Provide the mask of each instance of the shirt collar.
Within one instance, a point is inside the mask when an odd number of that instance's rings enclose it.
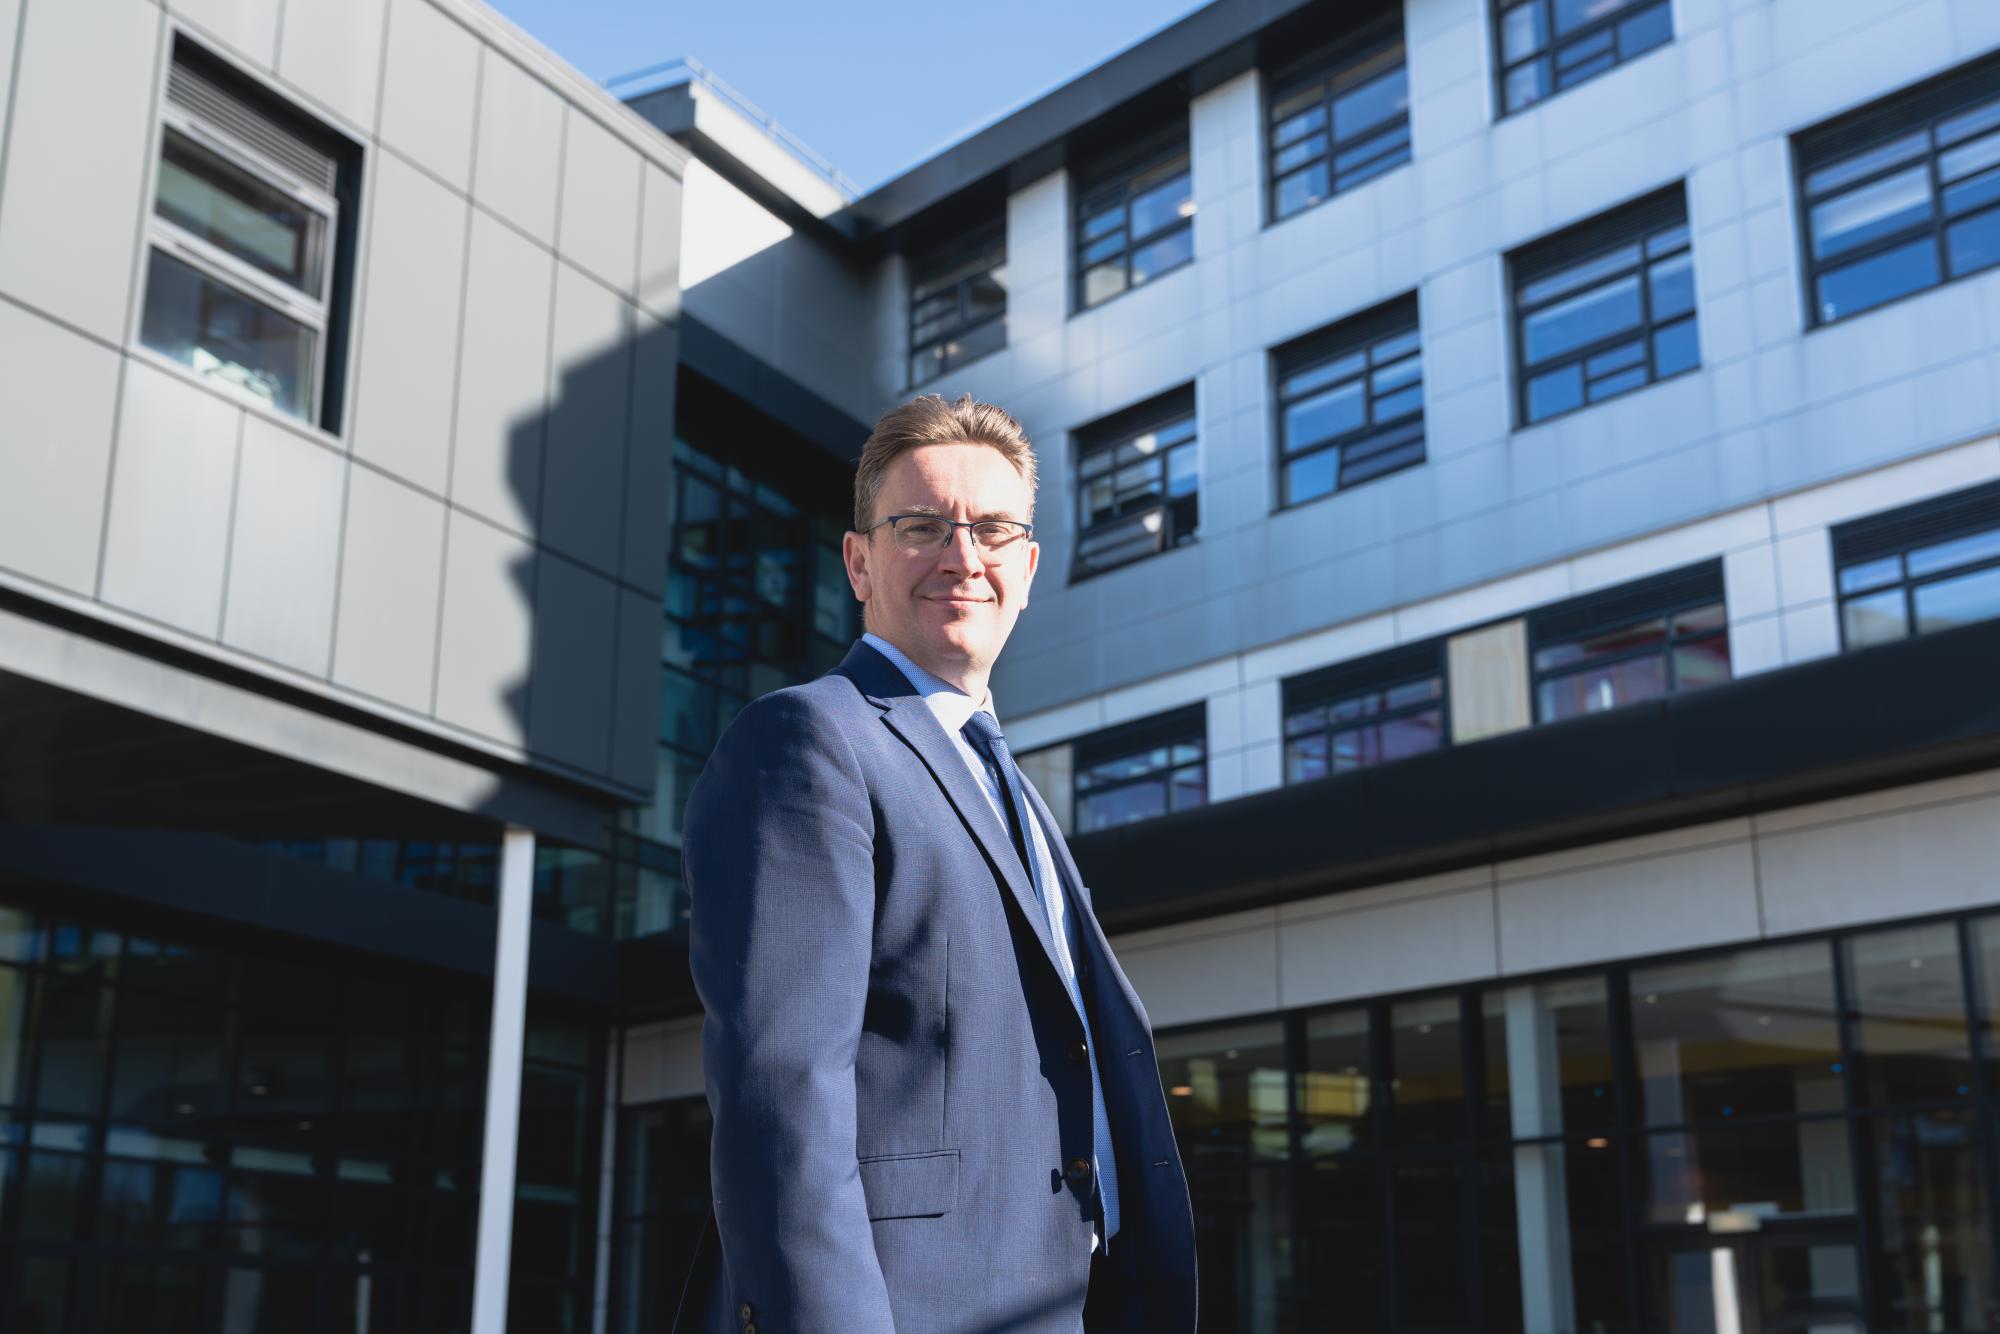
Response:
[[[962,730],[974,712],[982,710],[993,715],[990,689],[984,700],[978,701],[918,665],[893,644],[872,632],[865,632],[862,641],[880,653],[902,672],[949,735],[955,736]]]

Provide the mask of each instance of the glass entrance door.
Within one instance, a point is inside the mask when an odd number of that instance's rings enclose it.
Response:
[[[1654,1244],[1650,1254],[1651,1334],[1864,1334],[1858,1252],[1850,1229],[1836,1228],[1715,1236],[1679,1237]]]

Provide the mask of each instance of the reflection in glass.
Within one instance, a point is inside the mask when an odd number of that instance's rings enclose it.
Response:
[[[1381,1220],[1383,1204],[1381,1170],[1375,1160],[1328,1159],[1313,1162],[1304,1175],[1301,1223],[1303,1234],[1301,1273],[1312,1281],[1311,1298],[1338,1311],[1339,1322],[1356,1331],[1382,1329],[1382,1294],[1388,1250]]]
[[[1841,1062],[1830,947],[1822,942],[1755,949],[1690,961],[1635,968],[1630,975],[1630,1001],[1645,1120],[1656,1125],[1758,1115],[1836,1110],[1843,1104]]]
[[[1872,1329],[1903,1331],[1957,1330],[1988,1327],[1994,1322],[1996,1300],[1980,1127],[1971,1109],[1918,1115],[1874,1118],[1861,1123],[1877,1184],[1879,1214],[1877,1252],[1873,1258],[1879,1306]]]
[[[1395,1143],[1452,1142],[1466,1138],[1462,1024],[1458,995],[1450,994],[1400,1002],[1391,1007],[1390,1139]]]
[[[1768,1219],[1792,1215],[1846,1214],[1854,1208],[1853,1170],[1845,1119],[1832,1119],[1795,1123],[1767,1123],[1655,1134],[1645,1138],[1641,1155],[1645,1220],[1662,1224],[1706,1224],[1714,1215],[1728,1213]]]
[[[1240,1166],[1254,1160],[1277,1161],[1288,1158],[1287,1064],[1281,1026],[1276,1021],[1160,1037],[1157,1049],[1168,1108],[1188,1170]]]
[[[1189,1184],[1196,1220],[1197,1283],[1200,1327],[1254,1334],[1287,1334],[1298,1327],[1292,1258],[1290,1176],[1281,1168],[1261,1167],[1224,1173],[1189,1171]]]
[[[1961,1097],[1971,1093],[1972,1066],[1956,926],[1946,923],[1868,933],[1845,941],[1854,1019],[1853,1032],[1860,1063],[1862,1097],[1870,1103],[1889,1104]]]
[[[328,220],[319,212],[170,128],[164,135],[156,205],[157,212],[199,239],[312,297],[320,297],[323,283],[323,242]]]
[[[304,418],[314,413],[316,334],[313,329],[155,248],[150,253],[141,337],[143,344],[209,378],[229,385],[289,415]]]
[[[1369,1011],[1362,1007],[1309,1015],[1306,1024],[1306,1068],[1298,1076],[1298,1098],[1303,1129],[1302,1152],[1309,1156],[1333,1155],[1371,1146],[1369,1114],[1372,1102]]]

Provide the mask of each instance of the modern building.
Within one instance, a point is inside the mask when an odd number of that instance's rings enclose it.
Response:
[[[1011,742],[1059,814],[1153,1022],[1198,1204],[1205,1329],[1260,1331],[2000,1330],[2000,998],[2000,12],[1975,0],[1218,0],[865,194],[699,66],[597,89],[473,0],[0,0],[0,1272],[0,1331],[661,1329],[706,1202],[706,1116],[677,867],[681,800],[719,729],[745,700],[834,662],[856,627],[835,553],[865,423],[912,392],[971,392],[1014,409],[1040,445],[1041,582],[994,686]]]

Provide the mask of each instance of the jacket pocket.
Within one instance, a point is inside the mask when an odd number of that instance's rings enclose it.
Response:
[[[943,1215],[955,1207],[959,1172],[959,1152],[954,1149],[927,1153],[886,1155],[860,1159],[858,1164],[869,1220]]]

